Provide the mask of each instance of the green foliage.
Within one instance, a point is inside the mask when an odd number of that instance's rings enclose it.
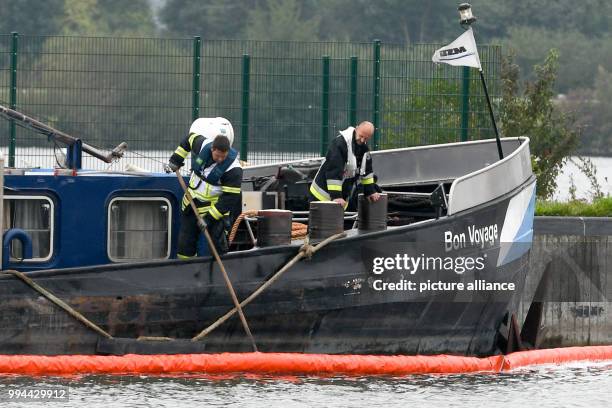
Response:
[[[502,134],[507,137],[528,136],[531,140],[532,165],[537,178],[537,193],[539,197],[548,198],[553,194],[556,188],[556,179],[568,157],[575,149],[578,143],[578,137],[573,118],[556,107],[553,102],[553,92],[557,68],[558,54],[556,50],[551,50],[542,65],[535,65],[535,81],[524,83],[523,90],[519,92],[519,69],[513,62],[511,56],[504,59],[502,67],[503,94],[500,112]]]
[[[506,37],[514,24],[547,30],[576,31],[593,38],[609,32],[612,24],[612,3],[606,0],[583,0],[579,2],[572,0],[517,0],[511,1],[482,0],[472,2],[475,13],[479,19],[477,24],[481,29],[485,38]]]
[[[302,18],[302,11],[301,3],[296,0],[266,0],[264,7],[255,8],[249,13],[246,28],[246,34],[249,39],[262,40],[277,40],[312,41],[317,39],[320,18],[314,17],[307,19]]]
[[[62,37],[43,37],[40,46],[41,52],[20,75],[21,80],[19,106],[26,112],[67,133],[84,139],[88,143],[106,148],[114,146],[125,140],[129,141],[131,148],[154,149],[169,148],[177,141],[168,139],[168,129],[177,124],[177,114],[182,113],[181,127],[187,126],[191,118],[191,41],[142,39],[136,41],[129,39]],[[30,144],[40,145],[40,137],[23,135],[17,139],[19,147]],[[180,61],[187,62],[181,66]]]
[[[257,5],[257,0],[236,0],[232,1],[222,0],[167,0],[160,12],[159,17],[171,35],[190,36],[200,35],[205,39],[231,39],[244,38],[245,23],[250,11]]]
[[[384,42],[395,43],[412,43],[435,42],[446,40],[450,40],[454,33],[458,31],[456,8],[443,0],[430,0],[426,1],[414,0],[323,0],[318,2],[319,14],[324,18],[321,29],[321,37],[327,39],[341,39],[355,41],[370,41],[374,39],[379,39]]]
[[[593,201],[593,203],[588,203],[584,201],[575,200],[568,202],[546,201],[537,200],[535,214],[539,216],[574,216],[597,217],[608,217],[612,216],[612,197],[601,197]]]
[[[9,33],[13,31],[17,31],[22,34],[30,35],[39,34],[55,34],[59,32],[60,28],[60,21],[55,17],[63,13],[64,0],[21,0],[17,1],[11,0],[0,0],[0,32],[5,33]]]
[[[468,104],[464,107],[463,103],[464,95],[462,73],[464,68],[445,65],[430,67],[432,74],[425,79],[406,76],[400,72],[391,72],[389,65],[385,64],[387,78],[384,88],[393,91],[383,92],[382,117],[381,148],[392,148],[454,142],[460,141],[463,115],[467,118],[467,131],[468,141],[494,137],[485,97],[477,71],[472,69],[468,70]],[[425,64],[429,65],[430,55],[420,56],[409,53],[406,57],[409,72],[423,70]],[[489,88],[500,78],[489,78]],[[494,48],[488,48],[488,58],[495,54]]]
[[[60,19],[61,34],[66,35],[148,35],[154,32],[152,11],[147,0],[131,0],[127,2],[119,0],[64,0],[64,7],[63,14]]]
[[[575,90],[569,93],[566,98],[561,101],[560,105],[565,111],[573,113],[578,118],[577,122],[581,129],[582,134],[580,150],[581,154],[600,155],[612,155],[612,97],[612,73],[599,65],[595,79],[595,84],[594,88],[584,88]]]
[[[603,197],[604,195],[600,184],[597,175],[597,169],[593,162],[589,159],[584,157],[578,157],[576,160],[570,159],[587,178],[591,186],[591,199],[595,200]]]
[[[524,79],[534,80],[534,75],[528,70],[553,48],[557,49],[559,53],[558,70],[557,80],[554,89],[558,92],[567,92],[571,89],[582,87],[591,87],[599,65],[612,68],[612,38],[608,33],[596,38],[589,37],[577,30],[557,29],[548,29],[536,26],[514,26],[507,30],[507,37],[498,40],[506,50],[511,50],[516,56],[516,62],[524,73]]]
[[[460,123],[460,86],[457,80],[437,78],[429,81],[417,80],[410,81],[410,88],[406,96],[401,97],[393,96],[385,98],[383,119],[385,124],[385,134],[381,144],[381,148],[392,148],[443,143],[457,140]],[[430,93],[433,88],[437,94],[434,98]]]
[[[155,30],[152,11],[148,0],[43,0],[0,0],[0,32],[7,33],[13,31],[26,35],[54,35],[58,34],[71,35],[151,35]]]

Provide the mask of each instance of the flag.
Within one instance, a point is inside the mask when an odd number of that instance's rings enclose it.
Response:
[[[433,63],[444,63],[455,66],[467,66],[476,68],[482,70],[472,29],[470,26],[469,29],[460,36],[454,41],[448,45],[436,50],[432,58]]]

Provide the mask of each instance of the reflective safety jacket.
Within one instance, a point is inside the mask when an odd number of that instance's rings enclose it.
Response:
[[[330,144],[327,154],[310,187],[310,192],[320,201],[329,201],[339,198],[348,199],[354,185],[359,177],[364,190],[364,195],[369,196],[375,192],[374,175],[372,168],[372,163],[367,144],[357,144],[355,140],[354,127],[349,127],[341,132]]]
[[[181,142],[169,160],[178,167],[182,166],[187,155],[191,152],[192,156],[197,153],[199,157],[208,157],[205,163],[201,163],[201,169],[198,173],[192,172],[189,182],[189,192],[194,199],[199,213],[203,215],[208,213],[214,218],[218,220],[229,214],[230,210],[241,207],[241,185],[243,173],[238,157],[235,157],[220,176],[212,177],[217,167],[224,165],[213,162],[211,154],[202,154],[206,148],[210,151],[213,141],[195,133],[191,133]],[[190,203],[185,195],[182,201],[182,209],[186,208]],[[233,154],[237,153],[231,149]]]

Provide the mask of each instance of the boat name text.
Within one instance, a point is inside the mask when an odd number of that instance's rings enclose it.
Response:
[[[487,243],[492,247],[499,238],[498,227],[497,223],[486,226],[478,227],[475,225],[468,226],[467,237],[465,232],[456,234],[451,231],[445,231],[444,235],[445,251],[448,252],[452,250],[456,250],[468,247],[477,247],[484,248]],[[469,238],[469,242],[468,244],[467,238]]]

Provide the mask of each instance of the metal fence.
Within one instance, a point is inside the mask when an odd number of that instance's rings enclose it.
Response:
[[[373,43],[222,41],[204,41],[197,37],[190,39],[167,39],[22,36],[14,33],[0,36],[0,101],[93,145],[108,149],[125,140],[129,146],[129,156],[114,166],[123,167],[128,162],[150,170],[159,170],[188,129],[193,118],[223,116],[232,122],[236,137],[234,146],[240,150],[242,158],[253,163],[319,156],[339,130],[363,120],[373,121],[377,128],[373,147],[388,148],[494,137],[478,75],[467,68],[434,65],[430,58],[440,44],[405,45]],[[7,122],[0,125],[3,154],[10,166],[52,166],[55,161],[53,144],[41,136]],[[479,53],[494,103],[499,98],[501,51],[499,46],[480,46]],[[84,158],[84,166],[95,167],[93,159]]]

